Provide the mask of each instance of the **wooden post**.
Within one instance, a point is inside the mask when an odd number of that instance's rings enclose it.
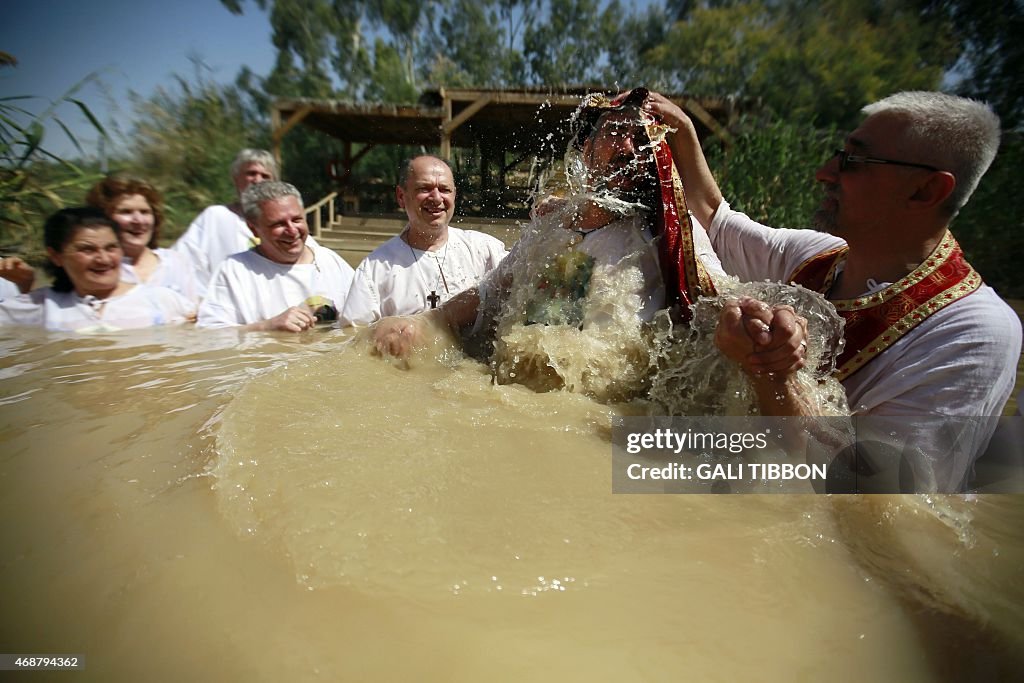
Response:
[[[440,150],[440,154],[441,158],[447,161],[451,161],[451,131],[448,126],[452,119],[452,102],[449,95],[445,89],[441,88],[440,93],[443,99],[443,116],[441,129]]]
[[[282,165],[280,139],[276,137],[272,137],[272,154],[275,160],[279,175],[282,173]],[[275,131],[280,127],[281,121],[281,114],[275,103],[271,105],[271,131]]]
[[[300,108],[291,115],[285,123],[281,124],[281,112],[276,103],[272,108],[271,115],[272,151],[280,175],[282,167],[281,152],[281,142],[285,134],[312,112],[312,107],[307,105]]]

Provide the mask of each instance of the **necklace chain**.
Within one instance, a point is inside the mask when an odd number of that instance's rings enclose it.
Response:
[[[427,250],[420,250],[432,257],[438,267],[440,278],[439,279],[443,286],[446,293],[450,293],[445,274],[443,269],[447,256],[450,240],[446,240],[442,257],[439,259],[436,254]],[[419,260],[415,249],[408,240],[408,231],[405,240],[412,254],[414,262]]]

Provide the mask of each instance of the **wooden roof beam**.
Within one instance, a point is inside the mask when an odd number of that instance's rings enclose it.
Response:
[[[442,129],[444,133],[449,135],[466,121],[483,108],[492,102],[493,98],[487,94],[476,99],[456,116],[449,121],[445,121],[442,125]]]
[[[682,108],[690,112],[724,142],[727,147],[732,145],[733,140],[731,134],[702,106],[695,100],[687,98],[681,102]]]
[[[307,105],[293,112],[285,122],[279,127],[272,131],[272,138],[275,143],[279,143],[288,132],[309,115],[313,111],[313,107]]]
[[[281,151],[281,142],[285,134],[293,128],[310,114],[314,109],[310,106],[306,105],[291,114],[287,121],[281,124],[281,110],[276,105],[272,109],[271,116],[272,132],[272,151],[278,170],[279,174],[283,173]]]

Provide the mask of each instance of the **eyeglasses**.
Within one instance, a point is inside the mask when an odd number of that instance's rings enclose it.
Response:
[[[934,172],[941,172],[941,170],[931,165],[887,159],[869,157],[854,155],[842,150],[835,150],[834,158],[838,156],[839,164],[839,171],[843,172],[847,170],[850,164],[866,163],[898,165],[925,169]]]

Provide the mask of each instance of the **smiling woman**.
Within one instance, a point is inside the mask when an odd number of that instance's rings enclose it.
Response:
[[[121,265],[123,252],[118,236],[119,226],[97,209],[84,207],[61,210],[49,217],[44,228],[44,240],[54,285],[0,302],[0,325],[11,324],[39,326],[51,330],[86,332],[101,332],[183,322],[194,317],[194,305],[182,296],[166,288],[141,285],[122,281]]]
[[[195,269],[188,257],[180,252],[158,247],[160,229],[163,219],[162,197],[158,190],[147,181],[129,176],[109,176],[94,186],[86,196],[86,203],[101,210],[119,225],[119,239],[124,252],[122,267],[125,281],[144,283],[170,288],[191,301],[198,302],[199,289],[195,276]]]

